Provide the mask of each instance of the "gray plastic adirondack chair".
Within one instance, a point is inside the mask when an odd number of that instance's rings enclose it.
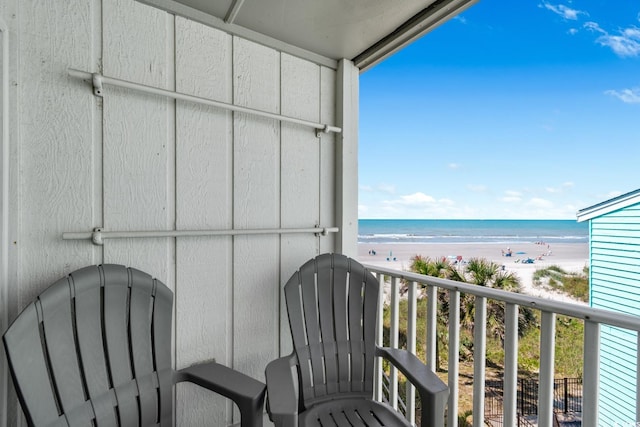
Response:
[[[192,382],[229,398],[239,406],[242,427],[261,426],[265,388],[263,383],[215,362],[209,362],[174,371],[171,367],[172,293],[164,284],[141,271],[118,265],[103,265],[83,268],[54,283],[22,311],[3,336],[8,362],[20,403],[30,426],[171,426],[173,419],[173,384],[182,381]]]
[[[356,261],[340,254],[323,254],[305,263],[286,284],[284,290],[294,348],[293,354],[270,362],[266,369],[267,395],[267,412],[276,426],[409,426],[409,422],[390,406],[373,400],[374,359],[377,355],[388,360],[395,366],[417,387],[422,403],[421,426],[443,426],[445,406],[449,392],[448,387],[424,364],[414,355],[404,350],[378,347],[375,343],[376,318],[379,295],[379,281]]]

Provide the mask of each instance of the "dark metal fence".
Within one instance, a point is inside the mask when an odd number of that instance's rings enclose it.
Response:
[[[582,412],[582,378],[562,378],[554,380],[554,412],[568,414],[578,413]],[[530,424],[527,418],[538,414],[538,381],[530,379],[518,379],[517,404],[518,426],[526,426]],[[504,382],[500,380],[487,380],[485,384],[485,419],[490,425],[497,426],[502,425],[503,405],[503,394]]]
[[[582,378],[564,378],[554,380],[554,408],[555,412],[570,413],[578,413],[582,412]]]

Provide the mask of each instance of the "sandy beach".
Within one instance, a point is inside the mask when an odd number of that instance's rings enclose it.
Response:
[[[503,244],[486,243],[444,244],[358,244],[358,260],[364,264],[378,265],[401,270],[408,270],[411,263],[411,258],[417,254],[434,259],[446,257],[454,261],[459,255],[464,261],[473,258],[483,258],[505,266],[506,270],[516,273],[521,280],[522,292],[534,296],[568,302],[578,302],[563,294],[535,287],[532,278],[534,272],[538,269],[556,265],[568,272],[581,272],[588,263],[588,243],[556,243],[549,245],[543,242],[537,243],[524,243],[511,245],[512,257],[502,255],[509,249]],[[534,263],[521,263],[528,258],[532,258]],[[371,251],[375,251],[375,256]]]

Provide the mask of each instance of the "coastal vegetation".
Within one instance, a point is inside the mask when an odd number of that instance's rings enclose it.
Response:
[[[587,277],[588,267],[584,267],[582,273],[574,273],[568,272],[558,266],[552,265],[551,267],[536,270],[533,275],[533,281],[534,285],[544,287],[565,293],[583,302],[588,302],[589,298],[589,287]]]
[[[454,264],[447,259],[431,259],[417,255],[412,260],[410,270],[417,273],[515,292],[520,292],[520,280],[518,276],[504,270],[498,265],[485,259],[476,258],[463,265]],[[582,378],[583,321],[562,316],[556,318],[556,339],[555,360],[556,378]],[[470,416],[473,379],[473,338],[474,296],[461,294],[460,311],[460,350],[459,354],[460,390],[459,412],[462,420]],[[527,307],[519,307],[519,341],[518,370],[520,378],[537,378],[540,355],[540,313]],[[487,300],[487,334],[486,379],[501,379],[504,365],[504,306],[502,302]],[[588,294],[587,268],[581,273],[569,273],[557,266],[535,270],[533,284],[565,293],[578,300],[586,301]],[[448,346],[448,292],[438,292],[436,371],[446,381]],[[418,299],[417,316],[417,353],[422,360],[426,360],[426,296]],[[400,318],[399,345],[406,346],[407,300],[401,300],[399,314]],[[389,338],[390,311],[385,306],[383,319],[385,340]],[[399,390],[406,389],[402,385]]]

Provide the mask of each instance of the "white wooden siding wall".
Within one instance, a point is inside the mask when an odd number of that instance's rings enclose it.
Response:
[[[95,98],[84,87],[66,76],[66,67],[85,68],[95,67],[99,54],[95,49],[92,36],[95,20],[95,4],[82,0],[71,0],[58,3],[10,0],[0,2],[0,16],[7,25],[10,39],[10,92],[9,131],[11,178],[10,191],[10,242],[6,275],[11,279],[0,285],[4,287],[8,297],[7,316],[10,320],[49,283],[76,268],[99,261],[100,251],[83,243],[61,241],[59,233],[65,229],[90,226],[100,219],[97,204],[100,184],[96,180],[95,156],[98,145],[92,125],[99,110]],[[0,420],[10,426],[20,425],[22,417],[15,395],[2,392],[0,405],[3,409]]]
[[[129,0],[8,0],[0,3],[0,15],[16,33],[18,69],[13,76],[17,90],[16,136],[12,139],[20,172],[11,194],[18,202],[11,212],[18,228],[14,256],[16,282],[8,286],[11,318],[38,293],[60,276],[91,263],[120,263],[142,269],[164,281],[175,293],[175,361],[178,368],[211,358],[263,380],[265,363],[292,350],[281,287],[302,263],[318,253],[335,250],[336,237],[307,235],[167,238],[107,240],[102,248],[87,241],[62,241],[64,231],[87,231],[99,225],[108,230],[220,229],[335,226],[335,137],[331,133],[318,138],[310,128],[107,86],[104,98],[96,98],[87,83],[68,77],[67,68],[101,72],[112,77],[319,122],[335,123],[335,71]],[[188,384],[177,387],[177,419],[180,425],[221,425],[233,419],[232,404]],[[19,425],[20,412],[13,394],[8,401],[7,425]]]
[[[176,295],[177,349],[188,347],[189,351],[178,351],[176,363],[181,367],[212,358],[229,366],[233,364],[232,355],[232,239],[228,236],[217,238],[182,238],[177,240],[176,257],[178,290]],[[233,167],[232,116],[230,112],[186,102],[179,102],[177,106],[176,131],[177,178],[176,183],[177,227],[183,229],[230,229],[233,225],[232,197]],[[176,18],[176,91],[232,103],[232,38],[225,34],[180,18]],[[229,420],[230,410],[224,400],[193,385],[178,386],[179,411],[175,417],[184,425],[222,424]]]
[[[591,299],[593,307],[604,308],[628,314],[640,315],[640,237],[640,206],[632,206],[598,217],[591,220]],[[603,327],[601,333],[601,371],[599,413],[601,425],[632,424],[635,420],[636,397],[635,393],[637,366],[636,334],[610,327]]]

